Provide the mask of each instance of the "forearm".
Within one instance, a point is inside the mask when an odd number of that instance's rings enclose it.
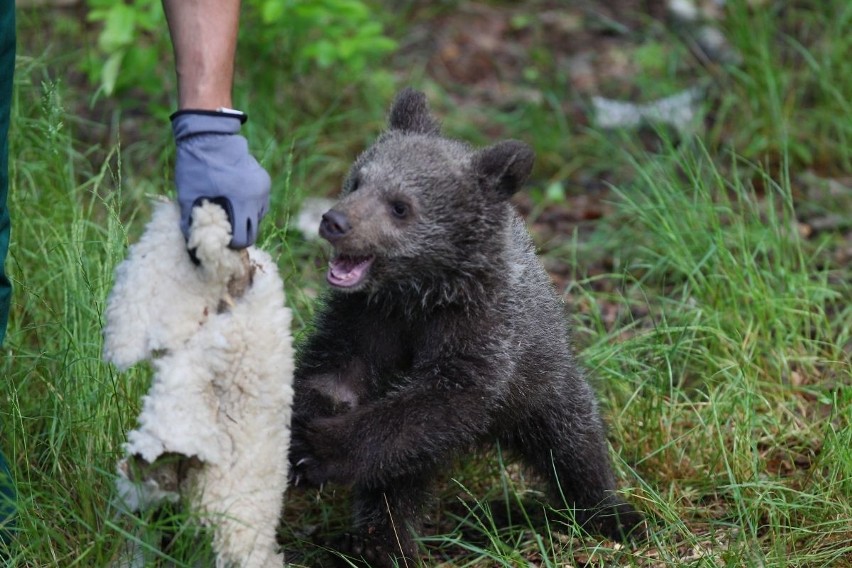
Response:
[[[239,21],[240,0],[162,0],[173,44],[178,82],[179,109],[203,109],[214,110],[221,107],[232,107],[231,91],[233,82],[234,64]]]

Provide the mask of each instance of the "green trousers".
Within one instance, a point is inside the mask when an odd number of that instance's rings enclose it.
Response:
[[[11,284],[6,274],[5,265],[10,236],[10,220],[7,204],[7,198],[9,181],[8,170],[8,136],[14,67],[15,63],[15,24],[14,1],[2,0],[0,4],[0,344],[1,346],[6,333],[11,297]]]
[[[15,67],[15,17],[13,0],[0,0],[0,346],[2,346],[7,326],[11,297],[11,284],[5,272],[5,261],[8,250],[10,234],[10,220],[7,203],[9,181],[8,168],[8,136],[14,67]],[[8,542],[15,523],[15,494],[14,483],[5,457],[0,450],[0,540]]]

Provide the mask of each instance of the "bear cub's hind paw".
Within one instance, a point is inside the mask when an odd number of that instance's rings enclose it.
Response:
[[[648,533],[645,518],[630,505],[622,500],[618,499],[611,504],[593,513],[589,520],[583,523],[588,530],[617,542],[630,543],[640,543],[648,539]]]
[[[333,558],[334,566],[350,568],[354,566],[361,568],[392,568],[406,565],[398,550],[389,550],[387,545],[389,541],[385,538],[375,538],[362,533],[348,533],[341,534],[325,543],[326,548],[336,551]],[[406,555],[406,560],[414,561],[417,556],[412,552]]]

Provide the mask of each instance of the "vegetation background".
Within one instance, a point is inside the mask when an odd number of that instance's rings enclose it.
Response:
[[[852,4],[844,0],[592,1],[245,0],[234,103],[251,117],[244,130],[256,155],[273,176],[273,206],[259,243],[280,260],[298,337],[322,288],[325,249],[299,232],[295,219],[305,198],[333,196],[351,160],[382,128],[386,108],[397,88],[411,84],[426,91],[448,134],[479,144],[510,136],[532,143],[539,157],[529,190],[517,199],[568,310],[578,348],[603,402],[623,494],[653,522],[653,540],[635,549],[601,541],[563,524],[565,511],[551,511],[555,530],[497,529],[477,500],[513,499],[537,488],[525,473],[491,452],[459,464],[436,488],[430,524],[421,540],[425,566],[852,566],[852,57]],[[18,9],[19,43],[11,135],[11,208],[14,226],[9,268],[16,286],[12,318],[0,365],[0,434],[19,486],[18,538],[6,551],[9,566],[106,566],[129,541],[149,550],[150,565],[204,566],[208,554],[181,513],[136,518],[118,517],[111,505],[114,466],[148,384],[146,368],[121,375],[101,361],[103,306],[117,265],[149,216],[149,194],[171,194],[172,141],[168,118],[176,100],[170,47],[159,0],[30,2]],[[295,565],[322,565],[327,554],[313,541],[346,526],[346,490],[328,487],[321,492],[289,491],[280,542]],[[609,128],[597,97],[646,105],[639,124]],[[695,118],[681,125],[649,104],[678,94]],[[175,532],[171,548],[160,553],[157,528]]]

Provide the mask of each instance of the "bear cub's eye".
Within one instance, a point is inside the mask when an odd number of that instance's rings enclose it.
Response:
[[[349,193],[354,192],[359,188],[360,182],[360,176],[355,176],[351,181],[349,185]]]
[[[390,203],[390,210],[392,215],[398,219],[404,219],[408,216],[409,212],[409,206],[405,202],[399,201],[394,201]]]

